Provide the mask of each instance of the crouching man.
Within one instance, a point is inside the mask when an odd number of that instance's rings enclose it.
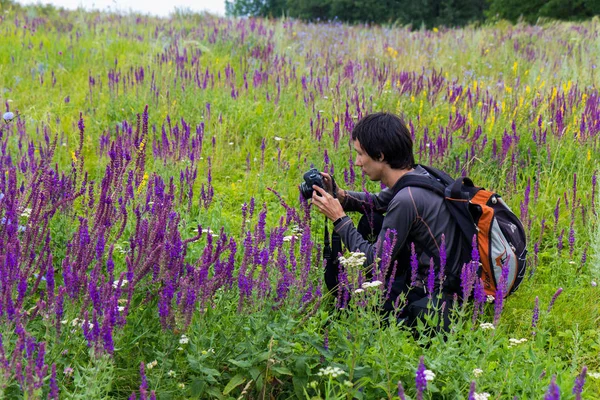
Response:
[[[406,294],[406,303],[395,317],[412,327],[428,310],[427,305],[433,290],[432,300],[436,308],[443,310],[442,320],[444,330],[449,326],[448,309],[452,306],[454,294],[460,292],[460,283],[458,279],[462,266],[460,254],[464,239],[445,204],[442,196],[422,187],[406,186],[410,176],[423,176],[433,179],[423,167],[415,164],[410,133],[403,121],[398,116],[388,113],[375,113],[362,118],[352,131],[353,146],[356,152],[356,164],[370,180],[382,182],[387,188],[378,193],[371,193],[347,191],[335,186],[330,174],[322,173],[324,189],[314,184],[312,199],[313,205],[330,220],[334,222],[334,229],[348,250],[363,252],[366,256],[365,266],[372,266],[382,254],[388,230],[395,230],[396,238],[391,254],[391,265],[397,262],[394,277],[390,265],[386,278],[386,288],[391,278],[391,290],[384,305],[385,313],[393,313],[396,300],[401,294]],[[352,211],[372,214],[370,223],[366,223],[365,215],[361,221],[361,229],[357,229],[346,213]],[[428,279],[431,261],[434,266],[435,280]],[[411,248],[413,244],[418,266],[413,260],[411,269]],[[444,274],[440,277],[441,257],[446,261]],[[374,227],[376,240],[369,240],[369,232]],[[337,271],[328,270],[325,277],[337,276]],[[436,298],[441,289],[441,299]],[[328,287],[333,286],[329,278]],[[332,196],[334,186],[336,197]]]

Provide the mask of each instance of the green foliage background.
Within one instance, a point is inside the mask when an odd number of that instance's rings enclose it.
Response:
[[[478,184],[500,192],[518,215],[521,208],[531,245],[530,275],[506,304],[499,325],[493,330],[483,330],[480,323],[493,321],[493,306],[488,305],[483,316],[473,322],[471,306],[458,309],[454,328],[447,337],[431,334],[434,321],[424,321],[415,334],[403,327],[385,326],[374,309],[382,294],[376,291],[365,295],[366,306],[343,312],[335,311],[329,296],[304,305],[295,294],[281,307],[269,298],[239,311],[237,287],[219,292],[206,309],[198,309],[188,328],[163,329],[159,321],[155,293],[159,289],[144,285],[136,294],[125,328],[115,334],[115,355],[99,355],[88,348],[80,329],[72,327],[57,335],[52,321],[41,317],[30,322],[26,329],[47,344],[49,362],[56,362],[61,398],[126,398],[140,387],[139,365],[157,360],[157,366],[146,371],[150,388],[162,399],[205,398],[397,398],[397,385],[400,380],[410,398],[416,397],[414,375],[421,355],[436,377],[425,393],[426,398],[467,398],[471,381],[477,381],[477,391],[491,393],[493,398],[541,398],[554,374],[566,398],[584,365],[591,372],[600,372],[599,291],[591,282],[598,281],[598,227],[592,182],[598,167],[598,116],[590,99],[597,95],[598,21],[531,26],[500,21],[490,25],[431,31],[335,24],[306,24],[295,20],[231,19],[181,14],[163,20],[144,16],[60,11],[47,7],[20,7],[3,2],[0,20],[0,86],[2,103],[19,110],[28,136],[20,138],[12,129],[6,147],[15,160],[24,154],[19,145],[42,142],[44,126],[60,140],[54,161],[67,170],[78,143],[77,122],[81,111],[86,124],[84,143],[85,168],[91,179],[100,180],[109,157],[99,152],[100,135],[117,136],[115,126],[134,119],[149,104],[150,124],[160,130],[166,119],[206,125],[206,136],[191,208],[184,202],[176,207],[182,218],[180,229],[189,238],[198,224],[229,233],[242,245],[240,206],[254,197],[258,205],[266,204],[268,228],[274,228],[285,211],[269,188],[275,189],[290,206],[299,207],[297,187],[302,173],[312,165],[322,169],[326,150],[340,182],[353,156],[343,124],[338,147],[334,143],[335,124],[365,113],[380,110],[402,113],[414,127],[419,161],[471,176]],[[57,263],[86,206],[56,216],[52,222],[52,244]],[[156,159],[147,143],[147,172],[175,178],[190,164],[188,159]],[[200,186],[207,183],[207,156],[211,156],[215,200],[206,211],[199,203]],[[145,68],[145,81],[110,89],[108,73],[119,72],[130,79],[138,68]],[[0,374],[5,398],[26,397],[11,373]],[[520,139],[509,146],[506,158],[494,156],[491,144],[495,139],[499,149],[514,125]],[[7,353],[14,347],[14,324],[3,319],[0,328]],[[600,391],[600,381],[589,376],[582,396],[593,400]],[[322,218],[313,214],[312,235],[315,242],[322,240]],[[80,304],[68,304],[65,319],[68,328],[79,315]],[[189,262],[200,259],[205,241],[188,246]],[[309,280],[316,286],[321,280],[317,249]],[[318,375],[321,368],[334,365],[345,372],[339,377]],[[208,70],[215,84],[203,88],[193,80]],[[535,297],[541,304],[540,322],[534,330],[531,325]],[[347,188],[377,190],[379,185],[359,179]],[[445,153],[435,152],[437,140],[452,139]],[[565,288],[550,312],[545,311],[555,290]],[[465,128],[446,133],[459,116],[465,120]],[[176,63],[181,54],[197,55],[197,64],[190,62]],[[528,338],[525,344],[510,346],[509,338]],[[257,71],[269,77],[256,84],[251,78]],[[33,397],[47,397],[48,381]],[[557,129],[557,111],[563,112],[564,128]],[[570,227],[576,234],[571,250],[567,239]],[[547,129],[546,143],[532,135]],[[470,101],[467,92],[480,93],[480,101]],[[125,270],[123,258],[116,257],[116,269]],[[225,80],[227,69],[235,71],[233,80]],[[560,230],[568,232],[558,248]],[[319,123],[323,128],[319,139],[314,130]],[[582,114],[589,124],[581,133]],[[479,378],[472,373],[477,367],[484,371]],[[578,194],[572,202],[574,177]],[[265,140],[264,164],[260,149]],[[558,202],[558,220],[553,217]]]
[[[526,2],[514,0],[373,0],[360,1],[340,0],[226,0],[227,14],[235,16],[290,17],[313,21],[318,20],[324,21],[339,20],[344,22],[411,25],[418,28],[422,26],[429,28],[437,26],[461,26],[490,19],[501,18],[515,22],[521,19],[533,24],[541,18],[561,20],[581,20],[600,14],[600,2],[596,0],[539,0]]]

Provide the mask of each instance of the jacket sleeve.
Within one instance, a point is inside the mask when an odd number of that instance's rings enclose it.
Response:
[[[354,211],[363,212],[372,208],[376,211],[382,213],[386,212],[390,201],[393,199],[394,195],[390,188],[387,188],[376,194],[367,192],[362,192],[346,191],[346,195],[345,199],[342,203],[342,206],[345,211]]]
[[[334,227],[335,231],[340,235],[342,241],[348,250],[353,252],[358,251],[363,252],[366,256],[366,266],[372,265],[377,258],[381,258],[386,238],[386,234],[388,230],[393,230],[396,238],[391,255],[393,259],[400,249],[404,246],[412,225],[415,222],[417,213],[413,204],[408,194],[409,188],[407,188],[398,193],[394,200],[388,203],[387,212],[384,218],[382,229],[376,242],[372,244],[365,240],[357,230],[352,220],[347,216],[337,221]]]

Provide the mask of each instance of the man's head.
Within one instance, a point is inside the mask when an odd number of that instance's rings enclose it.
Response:
[[[410,133],[403,121],[397,116],[390,113],[380,112],[365,116],[357,123],[352,132],[352,137],[357,154],[357,165],[362,167],[372,180],[378,180],[379,176],[378,170],[383,162],[393,169],[408,169],[413,168],[415,164],[413,152],[413,145]]]

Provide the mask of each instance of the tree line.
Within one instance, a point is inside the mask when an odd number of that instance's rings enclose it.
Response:
[[[416,28],[423,26],[430,28],[437,26],[462,26],[495,18],[501,18],[516,22],[520,19],[533,24],[541,18],[564,20],[580,20],[600,15],[600,0],[226,0],[226,13],[232,16],[291,17],[309,21],[328,21],[337,20],[342,22],[411,25]]]

